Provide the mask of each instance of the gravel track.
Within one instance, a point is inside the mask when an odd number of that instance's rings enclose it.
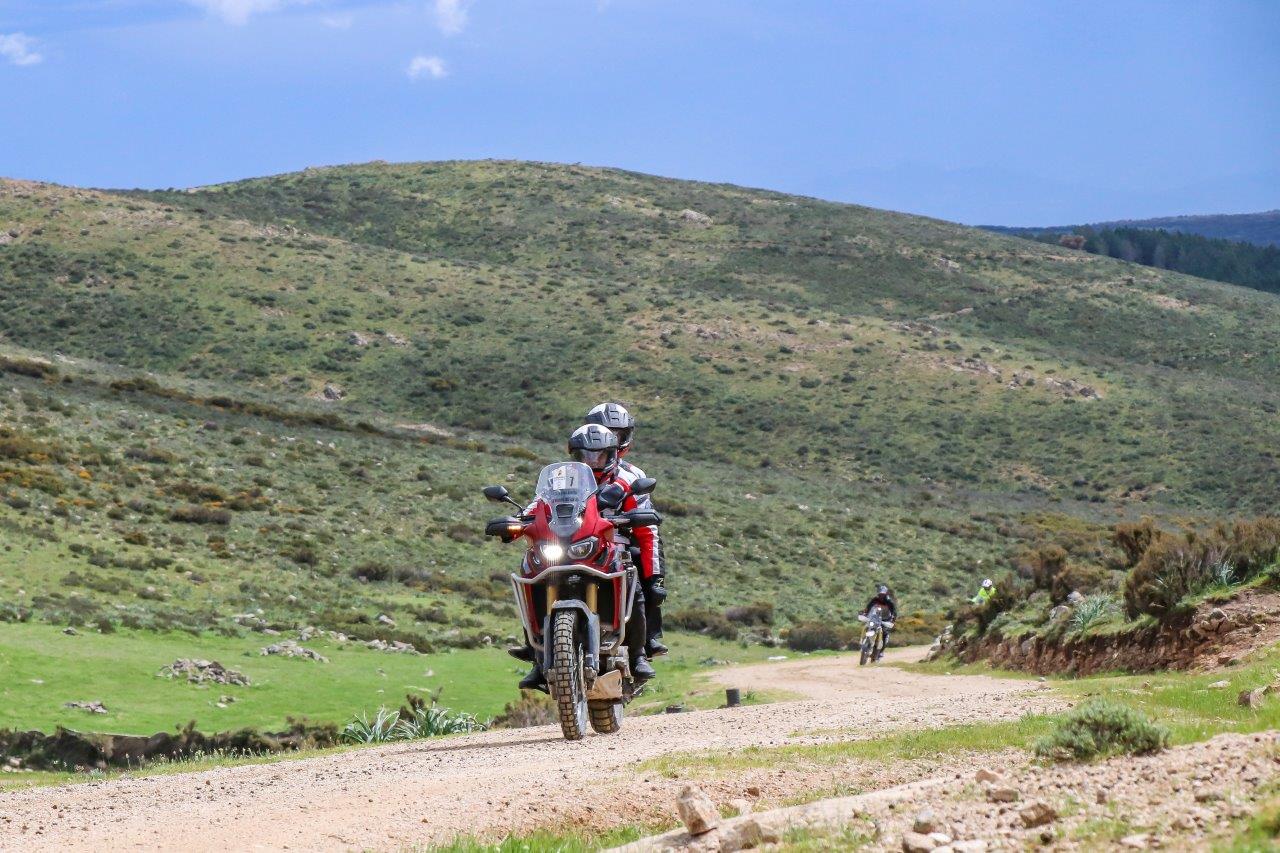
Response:
[[[711,677],[725,686],[786,691],[809,698],[775,704],[627,719],[620,734],[566,743],[555,726],[488,732],[461,737],[349,751],[321,757],[135,779],[122,779],[0,794],[0,850],[392,850],[447,841],[459,835],[498,834],[567,825],[602,827],[653,817],[656,802],[668,808],[679,782],[637,773],[635,764],[668,753],[833,740],[835,731],[855,727],[867,736],[890,730],[1014,718],[1054,705],[1035,682],[975,676],[925,676],[886,666],[858,667],[855,657],[839,655],[722,669]],[[922,649],[899,649],[887,655],[888,662],[920,659]]]

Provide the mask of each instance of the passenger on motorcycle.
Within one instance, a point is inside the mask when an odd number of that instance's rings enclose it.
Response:
[[[877,587],[876,592],[868,602],[862,611],[862,615],[869,615],[872,608],[878,605],[888,611],[888,620],[894,622],[897,618],[897,607],[896,602],[888,586],[880,583]],[[885,647],[888,647],[890,629],[885,628],[883,634]]]
[[[570,459],[587,464],[595,475],[597,484],[601,486],[617,483],[626,490],[626,496],[620,508],[623,512],[637,509],[640,505],[636,496],[631,493],[631,485],[637,478],[620,476],[617,436],[609,429],[596,424],[586,424],[575,430],[567,441]],[[639,685],[657,675],[645,654],[644,593],[642,588],[637,591],[637,605],[634,609],[628,633],[634,630],[638,636],[628,642],[632,676]],[[642,573],[645,553],[657,553],[650,542],[654,529],[645,527],[631,530],[632,539],[640,548]],[[534,660],[532,669],[519,683],[520,689],[545,689],[545,676],[539,663]],[[509,653],[518,659],[533,660],[534,654],[532,646],[527,643],[523,648],[509,649]]]
[[[662,618],[661,607],[666,598],[665,579],[667,567],[661,538],[655,528],[645,528],[643,537],[638,529],[635,543],[641,550],[642,583],[644,594],[647,631],[646,653],[649,658],[667,654],[669,649],[662,643]],[[643,470],[625,458],[632,446],[636,420],[622,404],[607,401],[594,407],[586,414],[585,423],[602,425],[613,431],[618,438],[619,479],[633,481],[646,476]],[[649,495],[639,496],[638,505],[640,509],[652,509],[652,503]]]

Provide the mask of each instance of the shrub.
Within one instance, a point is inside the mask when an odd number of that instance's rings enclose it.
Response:
[[[805,622],[791,628],[787,638],[788,646],[792,649],[798,651],[834,650],[849,648],[858,634],[853,629],[824,622]]]
[[[1168,744],[1170,733],[1168,729],[1155,723],[1139,711],[1113,701],[1097,698],[1083,703],[1062,717],[1052,733],[1036,742],[1035,751],[1040,756],[1057,760],[1073,760],[1082,761],[1118,754],[1146,755],[1164,749]]]
[[[193,505],[178,507],[171,511],[169,517],[171,521],[187,523],[200,524],[229,525],[232,518],[231,512],[225,510]]]
[[[771,626],[774,621],[774,607],[772,603],[766,602],[757,602],[750,605],[737,606],[728,608],[724,613],[725,618],[731,622],[752,626]]]
[[[1211,582],[1213,566],[1221,561],[1222,554],[1204,541],[1186,536],[1165,536],[1159,538],[1150,545],[1126,579],[1124,593],[1126,609],[1131,618],[1146,613],[1161,619],[1167,617],[1183,598]]]
[[[491,725],[495,728],[519,728],[553,724],[557,721],[556,705],[549,697],[533,691],[521,690],[519,700],[507,703],[502,712],[492,720]]]
[[[666,617],[666,624],[673,628],[707,634],[714,637],[731,641],[737,639],[738,629],[720,613],[704,608],[686,608],[670,614]]]
[[[1137,564],[1151,544],[1164,534],[1155,525],[1154,521],[1148,517],[1136,523],[1119,523],[1113,528],[1112,541],[1125,555],[1125,568],[1131,568]]]
[[[1075,607],[1071,617],[1070,623],[1073,630],[1080,632],[1087,630],[1090,626],[1105,619],[1119,610],[1118,602],[1112,595],[1098,594],[1087,597]]]

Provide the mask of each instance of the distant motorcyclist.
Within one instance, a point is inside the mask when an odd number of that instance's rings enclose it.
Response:
[[[873,607],[880,606],[887,611],[887,621],[896,623],[897,615],[897,605],[895,599],[887,585],[879,584],[875,593],[868,601],[862,612],[864,616],[869,615]],[[883,630],[883,645],[887,647],[891,630],[887,626]]]
[[[970,603],[977,605],[982,605],[992,598],[995,592],[992,579],[987,578],[982,581],[981,587],[978,592],[974,597],[970,599]]]
[[[574,431],[567,442],[570,459],[589,465],[599,486],[617,483],[625,489],[626,495],[620,508],[624,511],[636,510],[640,506],[637,496],[631,493],[631,485],[636,478],[627,478],[620,476],[617,436],[609,429],[596,424],[585,424]],[[637,631],[638,636],[628,644],[632,677],[640,684],[657,675],[649,662],[644,647],[644,593],[641,587],[637,592],[637,599],[628,632]],[[508,650],[512,655],[520,659],[532,660],[533,668],[519,683],[520,689],[545,689],[545,676],[530,643],[521,648]],[[634,528],[631,532],[632,540],[640,545],[642,560],[646,550],[653,551],[652,546],[646,547],[646,533],[652,537],[653,528]]]
[[[667,654],[669,649],[662,643],[662,616],[661,607],[666,598],[665,578],[667,569],[662,541],[656,529],[646,528],[651,535],[636,536],[636,544],[641,550],[642,583],[644,591],[647,632],[646,653],[649,658]],[[605,402],[594,407],[586,414],[585,423],[605,426],[618,436],[619,478],[633,481],[646,476],[643,470],[625,458],[632,446],[636,422],[634,418],[624,406],[615,402]],[[653,508],[649,495],[637,497],[639,507],[646,510]]]

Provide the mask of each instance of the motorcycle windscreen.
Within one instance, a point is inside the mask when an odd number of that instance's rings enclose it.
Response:
[[[597,489],[594,473],[590,467],[581,462],[569,461],[546,466],[539,475],[536,491],[537,498],[548,505],[550,512],[549,526],[554,533],[563,538],[572,537],[580,528],[587,502]]]

